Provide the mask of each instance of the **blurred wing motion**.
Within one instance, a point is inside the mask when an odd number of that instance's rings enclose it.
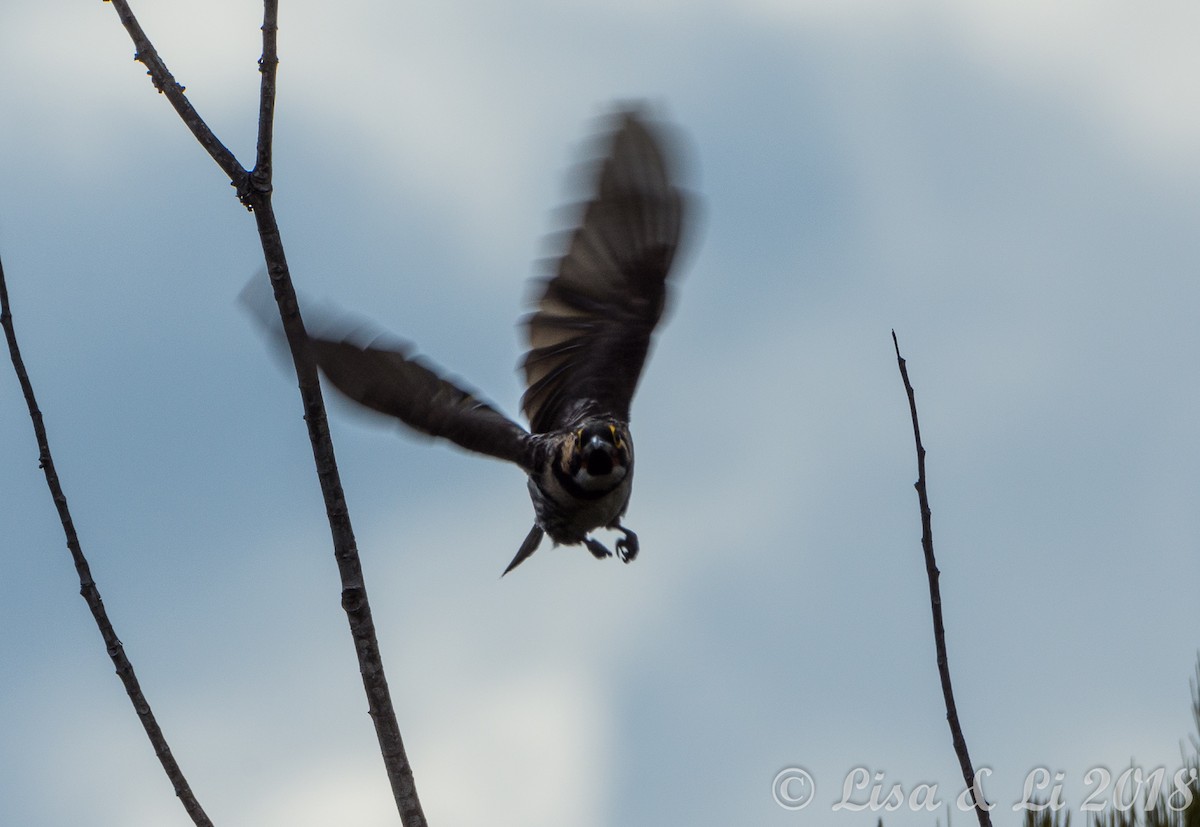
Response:
[[[524,429],[472,394],[438,375],[433,369],[399,348],[379,348],[373,343],[363,346],[344,340],[309,337],[316,361],[328,380],[347,397],[372,409],[398,418],[411,427],[432,436],[444,438],[466,449],[514,462],[529,472],[533,461],[533,439]]]
[[[347,325],[308,330],[309,346],[326,380],[346,396],[364,406],[395,417],[422,433],[448,440],[466,449],[513,462],[525,470],[536,521],[505,573],[532,555],[546,535],[557,545],[583,544],[594,557],[605,558],[614,554],[588,534],[601,526],[624,533],[615,547],[618,558],[628,563],[638,555],[638,537],[621,523],[632,491],[633,448],[628,426],[630,404],[666,302],[666,281],[680,240],[685,199],[669,178],[667,147],[657,129],[651,129],[636,110],[619,114],[606,156],[598,168],[593,191],[552,275],[543,281],[540,299],[526,323],[529,348],[523,363],[527,387],[522,403],[532,434],[416,356],[405,343],[372,338]],[[283,335],[263,305],[245,291],[242,299],[278,339]]]
[[[652,333],[664,310],[667,276],[678,245],[683,217],[683,196],[669,181],[663,147],[635,111],[623,113],[599,174],[593,199],[585,205],[580,226],[572,233],[567,248],[526,326],[530,347],[523,363],[528,388],[521,402],[534,434],[574,427],[588,416],[608,416],[628,422],[630,404],[649,349]]]

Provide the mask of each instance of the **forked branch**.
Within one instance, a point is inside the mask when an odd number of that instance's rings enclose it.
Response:
[[[166,97],[197,140],[225,172],[237,190],[239,198],[245,202],[249,186],[249,175],[230,150],[225,147],[201,117],[184,94],[186,88],[177,82],[142,29],[126,0],[105,0],[112,4],[135,46],[134,59],[145,66],[155,88]]]
[[[399,813],[405,827],[422,827],[426,825],[390,697],[355,540],[344,497],[315,364],[309,348],[272,203],[272,148],[276,82],[278,0],[264,0],[258,138],[254,170],[247,170],[219,140],[184,95],[184,87],[177,83],[136,19],[126,0],[110,0],[136,47],[135,58],[144,64],[156,89],[164,94],[204,149],[227,174],[242,203],[254,213],[267,268],[297,376],[304,413],[331,532],[342,588],[342,604],[348,619],[373,722]]]

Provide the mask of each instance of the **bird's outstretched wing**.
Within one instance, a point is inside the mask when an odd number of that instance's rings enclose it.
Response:
[[[662,314],[666,296],[666,280],[678,245],[683,219],[683,196],[668,177],[666,146],[635,110],[620,114],[608,154],[600,168],[592,199],[584,206],[580,226],[571,234],[567,247],[526,325],[530,348],[523,361],[527,389],[521,402],[534,434],[570,427],[589,415],[608,415],[627,421],[632,398],[649,349],[652,333]]]
[[[346,339],[309,337],[318,365],[330,383],[350,399],[375,410],[396,417],[414,429],[435,437],[441,437],[469,450],[514,462],[528,472],[534,461],[534,441],[527,431],[470,392],[444,378],[430,365],[412,354],[411,350],[398,343],[379,344],[380,340],[361,345]]]

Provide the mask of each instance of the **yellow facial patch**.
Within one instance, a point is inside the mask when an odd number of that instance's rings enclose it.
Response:
[[[624,442],[622,436],[618,432],[615,425],[610,424],[609,427],[612,438],[613,445],[618,449],[624,449]]]

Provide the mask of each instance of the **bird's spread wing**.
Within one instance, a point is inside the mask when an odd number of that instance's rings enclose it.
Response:
[[[533,462],[533,439],[523,428],[471,393],[446,379],[400,344],[379,345],[379,340],[363,345],[348,340],[311,337],[310,341],[317,363],[330,383],[352,400],[380,412],[396,417],[411,427],[432,436],[444,438],[466,449],[511,461],[529,471]]]
[[[683,196],[669,180],[664,146],[636,112],[622,113],[599,173],[593,198],[584,206],[581,224],[575,231],[526,326],[530,347],[523,364],[528,388],[521,402],[534,434],[572,426],[585,416],[604,414],[628,421],[630,404],[647,355],[653,331],[664,310],[667,277],[676,252],[683,219]]]

